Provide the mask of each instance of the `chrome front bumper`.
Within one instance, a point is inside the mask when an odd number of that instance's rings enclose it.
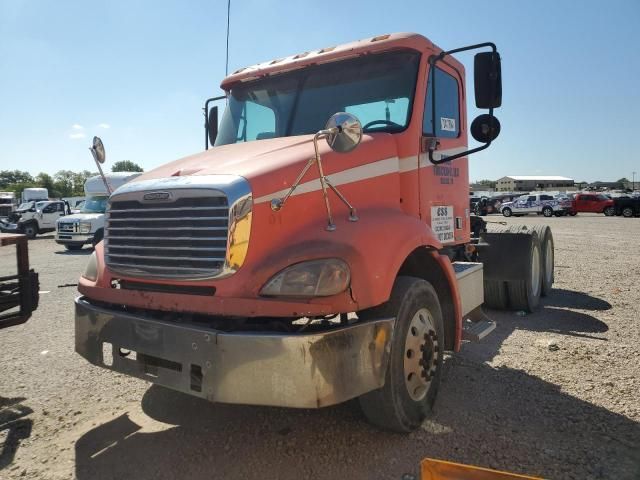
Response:
[[[76,299],[75,328],[76,351],[91,363],[136,377],[214,402],[308,408],[317,408],[340,403],[383,386],[388,363],[394,318],[384,319],[334,329],[323,333],[297,334],[264,333],[256,332],[228,333],[197,326],[149,319],[142,316],[113,311],[90,304],[83,296]]]
[[[66,245],[66,244],[77,245],[83,245],[92,243],[94,237],[94,233],[88,234],[81,234],[60,232],[56,232],[55,239],[56,243]]]

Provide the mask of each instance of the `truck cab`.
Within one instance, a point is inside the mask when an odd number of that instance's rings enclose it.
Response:
[[[99,175],[87,179],[84,187],[86,197],[79,212],[59,219],[56,223],[56,243],[64,245],[67,250],[81,250],[85,244],[94,246],[103,239],[104,233],[105,212],[109,195],[107,188],[103,182],[106,181],[111,191],[116,189],[130,180],[140,175],[139,173],[119,172],[105,174],[105,180]]]
[[[442,371],[444,351],[458,351],[464,339],[479,340],[496,326],[481,311],[484,300],[507,308],[533,310],[553,281],[553,246],[549,228],[491,236],[483,220],[469,213],[468,155],[489,147],[500,131],[492,110],[501,104],[500,59],[494,44],[486,43],[444,51],[419,34],[384,35],[276,59],[236,71],[222,81],[227,106],[219,123],[216,107],[205,105],[207,142],[212,148],[156,168],[117,189],[107,202],[104,242],[98,243],[79,282],[75,321],[76,351],[93,364],[131,375],[215,402],[318,408],[357,398],[368,420],[381,428],[406,432],[417,428],[433,406]],[[467,117],[464,67],[452,54],[476,49],[474,76],[476,106],[489,111],[470,122]],[[95,138],[92,153],[99,164],[105,160],[103,143]],[[480,146],[469,148],[467,129]]]
[[[13,212],[17,206],[17,200],[14,192],[0,192],[0,218],[5,218],[9,216]]]

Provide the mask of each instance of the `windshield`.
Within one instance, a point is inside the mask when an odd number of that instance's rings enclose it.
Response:
[[[312,134],[323,128],[330,116],[338,112],[347,112],[356,115],[362,123],[365,132],[385,131],[396,132],[404,130],[409,123],[420,57],[419,53],[411,51],[398,51],[379,54],[310,67],[235,86],[230,91],[228,105],[223,115],[215,146],[278,137]]]
[[[82,205],[81,213],[105,213],[108,197],[87,197],[86,201],[85,201],[83,207]]]

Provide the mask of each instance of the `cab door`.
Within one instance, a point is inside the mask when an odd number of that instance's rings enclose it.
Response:
[[[55,228],[56,223],[57,219],[64,215],[64,204],[61,202],[57,202],[46,205],[42,210],[39,225],[40,228],[43,229]]]
[[[596,201],[596,195],[582,194],[578,196],[576,201],[577,210],[580,212],[593,212],[595,207]]]
[[[464,77],[461,71],[446,61],[438,61],[434,67],[427,64],[427,88],[423,108],[421,153],[419,161],[420,167],[419,187],[420,191],[420,216],[426,219],[440,242],[446,244],[468,242],[470,229],[468,225],[470,210],[469,202],[468,159],[464,157],[436,165],[431,163],[426,147],[430,142],[437,141],[437,147],[433,155],[434,159],[439,160],[467,150],[466,119],[464,105]],[[435,95],[433,87],[435,82]]]

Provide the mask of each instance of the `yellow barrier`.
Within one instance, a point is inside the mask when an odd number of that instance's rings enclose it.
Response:
[[[519,479],[542,480],[541,478],[515,474],[489,469],[427,458],[421,461],[421,480],[515,480]]]

